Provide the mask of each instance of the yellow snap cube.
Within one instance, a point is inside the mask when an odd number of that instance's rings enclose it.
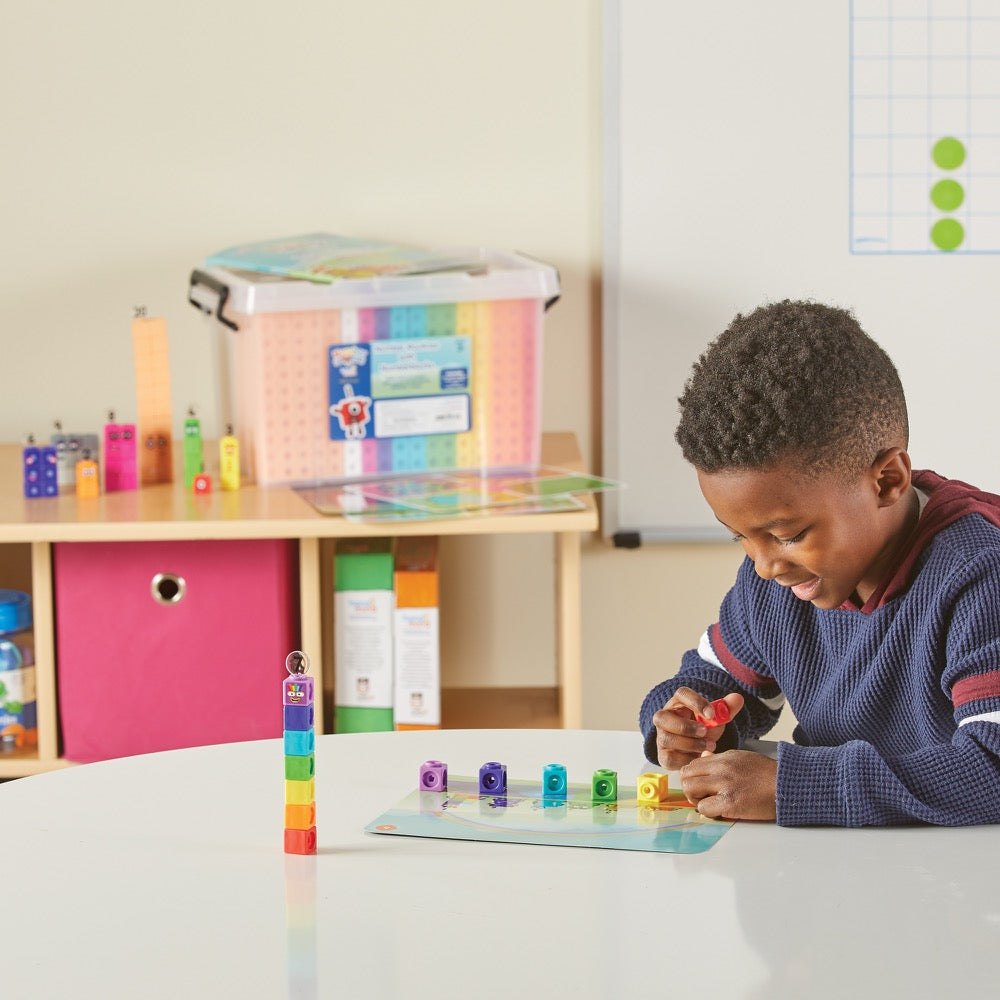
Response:
[[[639,776],[637,780],[637,801],[644,802],[661,803],[667,800],[669,789],[668,775],[664,773],[648,772]]]

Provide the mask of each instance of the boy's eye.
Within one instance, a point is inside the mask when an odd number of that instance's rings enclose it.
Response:
[[[745,537],[737,533],[734,533],[731,537],[731,541],[736,542],[741,542],[743,539]]]
[[[783,545],[790,545],[798,543],[804,538],[807,533],[808,529],[805,529],[791,539],[777,539],[778,542]]]

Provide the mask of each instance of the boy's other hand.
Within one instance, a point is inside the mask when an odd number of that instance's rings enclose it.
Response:
[[[664,707],[652,717],[656,731],[657,756],[660,766],[668,770],[677,770],[706,754],[713,754],[726,726],[706,726],[694,719],[696,712],[704,717],[706,712],[712,712],[709,700],[688,687],[681,687],[672,696]],[[733,718],[742,708],[745,701],[742,695],[733,693],[724,698]]]
[[[700,757],[681,769],[681,786],[689,801],[704,815],[716,818],[755,820],[776,820],[776,783],[777,761],[750,751],[732,750],[720,754]]]

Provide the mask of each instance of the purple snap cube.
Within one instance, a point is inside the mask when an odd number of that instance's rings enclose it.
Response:
[[[419,786],[421,790],[432,791],[447,791],[447,764],[436,760],[429,760],[420,766],[419,779]]]
[[[480,795],[492,795],[505,793],[507,789],[507,770],[506,765],[493,761],[485,763],[480,769],[479,778]]]

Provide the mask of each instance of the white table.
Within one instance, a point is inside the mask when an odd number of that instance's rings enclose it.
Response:
[[[415,839],[364,834],[363,827],[414,789],[420,762],[442,758],[456,774],[474,774],[486,759],[506,762],[511,777],[530,778],[548,761],[566,763],[571,780],[583,780],[599,766],[617,769],[624,785],[645,769],[637,733],[534,731],[456,731],[321,737],[317,751],[318,856],[283,855],[283,754],[280,740],[169,752],[51,772],[0,785],[0,980],[5,998],[91,999],[386,997],[634,997],[821,998],[995,996],[1000,945],[1000,829],[782,829],[770,824],[739,823],[705,854],[687,855]]]

